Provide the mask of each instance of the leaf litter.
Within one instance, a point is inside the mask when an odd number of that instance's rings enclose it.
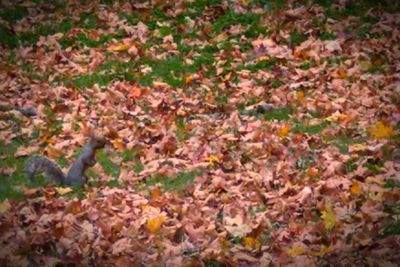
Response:
[[[12,3],[5,1],[0,14],[1,51],[0,82],[0,189],[0,261],[2,266],[54,265],[58,264],[128,266],[323,266],[336,264],[349,265],[394,266],[399,263],[399,186],[400,180],[399,123],[400,119],[398,62],[399,40],[399,5],[395,3],[391,11],[379,4],[349,1],[327,4],[323,0],[300,4],[292,1],[197,1],[86,2],[81,6],[71,1],[45,3],[40,1]],[[66,167],[93,131],[104,136],[111,142],[98,156],[98,162],[89,172],[89,184],[81,189],[29,184],[23,173],[23,164],[31,154],[44,154]],[[33,107],[37,115],[27,117],[23,111]],[[14,190],[21,198],[12,199]]]

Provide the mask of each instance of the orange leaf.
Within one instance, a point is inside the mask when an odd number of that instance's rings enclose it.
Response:
[[[304,104],[305,100],[305,96],[303,91],[299,91],[296,93],[297,101],[300,102],[302,104]]]
[[[128,50],[129,48],[126,44],[122,43],[117,43],[119,44],[111,44],[107,49],[108,51],[119,52]]]
[[[139,98],[142,94],[142,89],[139,87],[135,86],[133,87],[132,87],[130,91],[130,95],[136,98]]]
[[[162,193],[159,188],[154,188],[150,190],[151,195],[153,199],[156,199],[162,195]]]
[[[282,138],[287,137],[289,133],[290,129],[290,125],[286,124],[282,126],[278,131],[278,136]]]
[[[338,75],[341,79],[345,79],[347,77],[347,73],[345,69],[343,68],[339,68],[338,73]]]
[[[125,146],[124,142],[121,139],[117,138],[119,139],[115,139],[110,142],[114,145],[115,149],[116,148],[119,150],[123,151],[125,150]]]
[[[256,239],[252,237],[245,237],[243,240],[243,245],[248,248],[255,250],[259,249],[261,247],[261,243]]]
[[[218,156],[214,155],[211,155],[207,157],[207,161],[211,164],[220,163],[220,160]]]
[[[62,156],[62,151],[58,149],[53,146],[48,146],[47,151],[48,156],[51,158],[58,158]]]
[[[167,218],[166,216],[162,215],[154,218],[151,218],[147,220],[147,228],[150,233],[156,233],[160,229],[162,224]]]
[[[361,193],[361,187],[359,183],[355,181],[353,181],[351,187],[351,193],[356,196],[359,196]]]
[[[381,121],[377,121],[374,127],[371,127],[367,129],[368,133],[374,137],[379,139],[383,138],[387,138],[391,136],[393,133],[393,129],[390,125],[388,126],[384,125]]]

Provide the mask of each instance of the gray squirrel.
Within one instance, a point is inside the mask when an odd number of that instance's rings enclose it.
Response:
[[[86,144],[83,149],[81,153],[78,157],[73,163],[70,167],[66,175],[62,172],[61,168],[55,163],[46,157],[41,155],[33,157],[28,163],[26,167],[26,172],[28,177],[31,181],[35,181],[35,174],[42,171],[49,180],[54,181],[63,185],[75,185],[82,186],[86,183],[87,179],[85,172],[89,167],[94,166],[96,162],[95,155],[96,150],[104,147],[107,141],[103,138],[92,136],[90,140]]]

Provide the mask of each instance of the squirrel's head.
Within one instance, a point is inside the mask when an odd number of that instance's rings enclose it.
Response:
[[[106,139],[102,137],[97,136],[93,134],[92,133],[90,141],[93,147],[96,148],[103,148],[106,144]]]

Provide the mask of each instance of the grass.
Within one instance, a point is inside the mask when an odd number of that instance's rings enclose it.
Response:
[[[149,187],[159,184],[161,185],[164,192],[171,191],[183,192],[187,185],[195,183],[194,182],[194,178],[202,174],[199,170],[194,172],[183,172],[179,173],[176,177],[168,177],[160,175],[157,175],[146,180],[145,183],[146,186]]]
[[[0,168],[10,169],[13,170],[11,175],[0,174],[0,201],[1,201],[7,198],[12,199],[18,199],[22,198],[23,194],[24,185],[28,185],[30,187],[35,187],[42,186],[46,183],[46,179],[42,176],[38,175],[36,178],[35,182],[30,182],[27,178],[25,171],[25,167],[26,163],[29,158],[23,157],[15,157],[14,155],[18,148],[22,146],[26,146],[26,143],[19,140],[13,140],[11,144],[7,144],[0,140]]]
[[[111,161],[111,156],[104,150],[100,150],[102,151],[97,152],[97,160],[102,167],[106,174],[107,174],[117,179],[120,173],[120,166]]]

